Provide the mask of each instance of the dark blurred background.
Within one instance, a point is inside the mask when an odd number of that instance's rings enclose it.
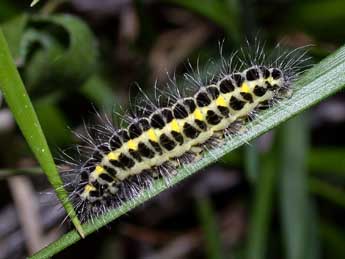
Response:
[[[224,55],[228,54],[242,46],[245,40],[259,36],[269,48],[279,42],[290,48],[311,44],[310,54],[315,64],[342,45],[345,37],[345,0],[339,0],[143,0],[41,0],[35,7],[29,8],[30,1],[2,0],[0,4],[0,21],[13,56],[35,108],[47,139],[55,157],[59,157],[59,149],[66,149],[78,141],[71,131],[82,132],[84,122],[96,121],[95,110],[117,117],[115,111],[126,108],[138,93],[137,83],[147,92],[151,92],[156,81],[164,87],[168,79],[167,74],[183,75],[188,69],[187,61],[200,66],[202,72],[212,58],[216,64],[219,56],[218,42],[224,40]],[[345,258],[345,97],[343,91],[249,144],[236,150],[208,168],[173,187],[59,254],[56,258],[199,258],[289,258]],[[30,151],[0,93],[0,258],[23,258],[56,239],[72,227],[68,224],[61,224],[65,216],[36,161]]]

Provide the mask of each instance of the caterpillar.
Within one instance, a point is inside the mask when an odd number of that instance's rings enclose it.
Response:
[[[257,47],[254,54],[250,54],[246,48],[236,52],[227,59],[221,55],[221,68],[218,74],[213,73],[212,77],[205,82],[186,73],[188,89],[184,91],[180,91],[175,82],[172,88],[170,83],[166,88],[171,90],[160,90],[156,88],[155,101],[144,94],[144,102],[139,103],[140,109],[133,115],[124,115],[123,121],[127,121],[128,126],[118,128],[109,119],[105,120],[104,125],[95,126],[88,130],[86,135],[78,136],[86,143],[80,152],[81,157],[77,162],[73,162],[72,174],[73,178],[68,178],[65,186],[70,192],[70,197],[74,204],[78,214],[83,220],[87,220],[134,197],[143,190],[151,187],[154,179],[162,177],[168,179],[174,175],[179,167],[196,161],[201,158],[205,151],[223,144],[225,139],[230,138],[240,130],[245,129],[246,121],[255,119],[260,110],[268,109],[277,102],[292,95],[292,85],[306,66],[307,57],[304,47],[282,52],[278,55],[273,52],[266,54],[263,47]]]

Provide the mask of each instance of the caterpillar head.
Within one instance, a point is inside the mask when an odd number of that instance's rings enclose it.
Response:
[[[280,69],[278,68],[270,68],[269,71],[270,75],[268,79],[266,85],[267,83],[268,90],[272,90],[274,93],[274,97],[279,99],[282,98],[290,97],[292,93],[291,85],[292,83],[291,78]]]

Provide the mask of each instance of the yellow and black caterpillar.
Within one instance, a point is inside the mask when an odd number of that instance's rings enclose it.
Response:
[[[77,173],[77,178],[74,182],[71,194],[79,214],[88,213],[88,217],[95,212],[99,213],[99,207],[107,208],[129,199],[144,188],[148,188],[155,177],[167,177],[174,174],[181,164],[190,163],[201,157],[203,151],[215,144],[219,145],[224,137],[233,134],[234,125],[243,125],[261,109],[269,108],[275,101],[287,96],[291,93],[291,84],[298,74],[304,60],[304,53],[296,58],[293,51],[279,56],[274,62],[268,63],[264,58],[257,64],[252,63],[241,71],[222,71],[215,81],[198,87],[193,96],[175,98],[174,102],[167,106],[161,107],[154,107],[150,114],[133,119],[126,129],[117,129],[107,126],[108,130],[88,141],[92,151],[88,156],[86,161],[73,170]],[[242,67],[246,65],[242,63]]]

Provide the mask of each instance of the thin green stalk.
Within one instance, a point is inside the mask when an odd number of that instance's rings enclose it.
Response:
[[[327,173],[328,176],[331,173],[340,176],[345,177],[345,148],[324,147],[322,148],[315,148],[311,150],[308,161],[309,169],[314,171]]]
[[[257,182],[259,175],[259,169],[260,165],[259,160],[259,155],[256,141],[252,141],[251,145],[245,146],[244,151],[245,162],[244,165],[247,178],[249,182],[253,184]]]
[[[287,259],[300,259],[307,258],[308,244],[308,240],[312,240],[308,235],[308,223],[310,219],[309,212],[309,200],[308,195],[306,161],[308,146],[308,122],[307,114],[303,114],[286,123],[281,129],[280,133],[280,161],[279,165],[280,179],[279,185],[280,187],[279,195],[280,193],[281,216],[283,237]]]
[[[219,259],[223,258],[222,253],[220,234],[219,230],[219,226],[217,226],[217,222],[216,217],[213,210],[211,201],[206,197],[200,197],[196,199],[197,212],[201,225],[203,229],[203,234],[206,246],[207,258],[212,259]]]
[[[250,227],[248,237],[247,259],[262,259],[266,258],[266,244],[269,228],[270,218],[273,200],[274,195],[273,195],[276,183],[277,175],[275,168],[275,164],[273,160],[266,159],[263,163],[260,171],[260,175],[257,181],[252,210],[251,211]]]
[[[330,184],[320,180],[312,176],[309,180],[309,187],[311,192],[315,194],[336,204],[345,208],[345,191]]]
[[[68,200],[68,195],[62,187],[63,183],[56,168],[55,164],[45,138],[36,114],[19,74],[14,63],[5,38],[1,29],[0,30],[0,88],[7,103],[13,115],[27,142],[34,154],[43,170],[46,174],[50,182],[56,191],[58,198],[62,203],[72,221],[79,233],[83,236],[83,233],[81,225],[77,217],[72,204]]]

